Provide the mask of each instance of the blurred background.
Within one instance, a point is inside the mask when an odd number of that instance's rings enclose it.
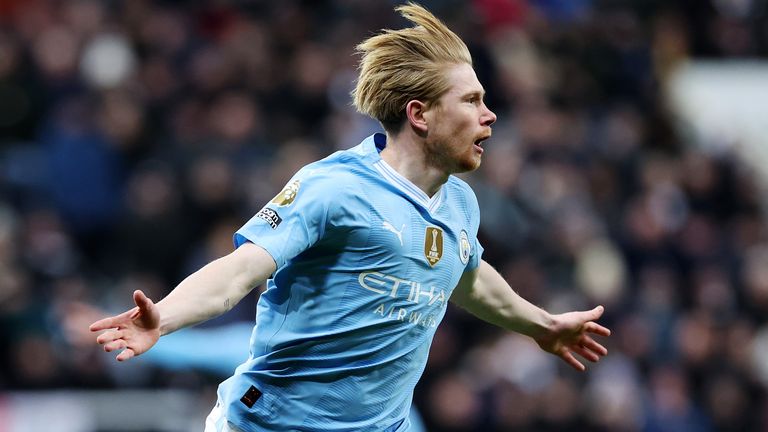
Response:
[[[494,328],[451,308],[435,337],[426,373],[416,390],[415,403],[430,431],[768,431],[768,194],[768,2],[764,0],[454,0],[422,1],[467,41],[489,105],[499,116],[481,169],[463,177],[473,185],[482,207],[481,240],[491,261],[523,296],[555,313],[605,304],[607,312],[601,322],[613,329],[608,357],[581,375],[542,352],[530,341]],[[405,25],[391,9],[398,2],[350,0],[296,1],[1,0],[0,5],[0,432],[195,431],[212,406],[217,385],[247,353],[246,336],[234,360],[184,359],[194,354],[221,353],[222,337],[158,344],[158,354],[120,365],[83,331],[94,315],[130,308],[132,290],[140,288],[158,300],[190,272],[232,250],[231,234],[277,193],[299,166],[351,146],[380,127],[352,110],[349,94],[356,76],[354,45],[381,28]],[[228,314],[197,328],[201,331],[228,331],[254,321],[256,291]]]

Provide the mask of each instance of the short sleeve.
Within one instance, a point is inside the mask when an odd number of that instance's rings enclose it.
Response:
[[[469,218],[469,224],[471,228],[470,247],[470,255],[468,263],[465,270],[473,270],[478,267],[479,267],[484,249],[478,238],[478,234],[480,223],[480,211],[477,199],[471,188],[467,184],[466,188],[467,198],[467,214]]]
[[[471,248],[469,261],[467,265],[466,270],[472,270],[478,267],[482,258],[482,254],[484,249],[475,234],[474,244]]]
[[[251,242],[265,249],[274,259],[278,268],[315,244],[323,237],[331,200],[334,195],[334,180],[325,174],[320,174],[315,171],[304,168],[295,175],[275,198],[270,201],[234,234],[234,243],[236,248],[246,242]]]

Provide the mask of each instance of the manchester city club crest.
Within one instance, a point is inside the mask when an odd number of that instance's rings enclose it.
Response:
[[[427,227],[425,235],[424,252],[426,258],[430,265],[434,267],[439,262],[442,257],[443,251],[443,231],[437,227]]]
[[[465,265],[468,263],[471,251],[471,247],[468,236],[467,232],[463,229],[460,234],[459,245],[459,254],[461,263]]]

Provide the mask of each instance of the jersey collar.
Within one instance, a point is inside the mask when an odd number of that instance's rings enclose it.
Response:
[[[443,186],[430,198],[427,194],[412,182],[399,173],[382,159],[379,154],[386,146],[386,135],[378,133],[369,138],[371,143],[375,148],[378,158],[373,164],[374,168],[381,174],[384,179],[407,196],[425,208],[431,213],[437,210],[443,201],[444,190]]]

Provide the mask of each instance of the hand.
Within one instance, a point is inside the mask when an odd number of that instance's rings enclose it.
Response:
[[[122,349],[115,359],[119,361],[124,361],[148,351],[160,338],[160,314],[156,305],[140,290],[136,290],[133,294],[133,300],[137,306],[119,315],[97,321],[90,325],[90,331],[105,331],[97,337],[96,341],[104,346],[104,351],[109,352]]]
[[[603,314],[604,310],[603,306],[599,306],[589,311],[570,312],[552,316],[553,322],[549,330],[533,338],[543,350],[558,356],[578,371],[585,371],[585,366],[573,356],[573,352],[592,362],[597,362],[603,356],[607,355],[607,349],[592,338],[591,334],[607,336],[611,333],[609,329],[594,322]]]

